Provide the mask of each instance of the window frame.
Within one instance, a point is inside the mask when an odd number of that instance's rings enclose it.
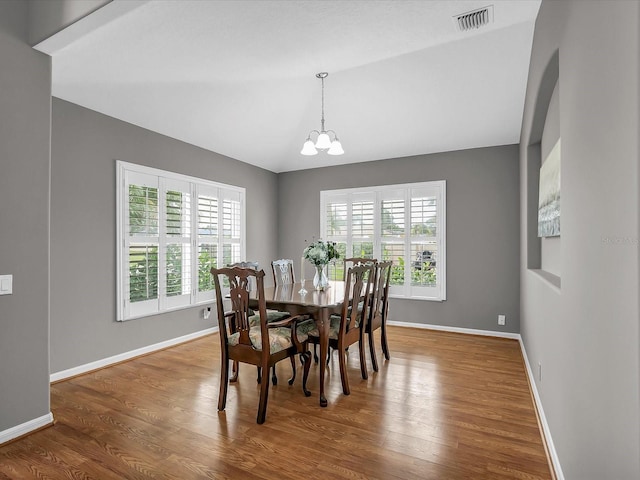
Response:
[[[370,240],[373,244],[373,257],[382,260],[382,245],[385,239],[382,235],[382,200],[396,199],[404,204],[404,232],[394,240],[403,245],[404,269],[404,285],[390,285],[390,297],[434,301],[446,301],[446,180],[352,188],[335,190],[321,190],[320,195],[320,230],[322,239],[346,244],[347,257],[351,256],[354,241],[363,242],[365,237],[353,235],[352,225],[353,203],[363,199],[374,199],[373,234]],[[435,249],[437,253],[437,273],[435,285],[412,285],[411,267],[413,260],[411,254],[413,245],[418,244],[422,241],[435,241]],[[424,195],[436,197],[436,236],[430,235],[411,234],[411,214],[412,198],[424,198]],[[330,204],[340,204],[346,201],[346,235],[329,235],[328,227],[327,209]]]
[[[239,237],[232,242],[238,245],[239,260],[246,256],[246,189],[209,180],[127,162],[116,159],[116,257],[117,321],[124,321],[189,308],[203,304],[214,302],[214,291],[212,285],[210,290],[200,291],[199,280],[199,245],[203,239],[199,229],[199,196],[213,196],[217,203],[217,220],[216,251],[217,265],[221,264],[223,256],[223,244],[227,240],[222,233],[222,203],[226,201],[237,202],[239,219]],[[129,248],[132,243],[146,243],[157,246],[158,263],[157,282],[157,298],[136,302],[130,302],[129,261]],[[138,237],[128,235],[129,205],[129,185],[136,185],[145,178],[149,185],[157,189],[157,234]],[[191,272],[182,277],[190,280],[188,291],[174,295],[167,295],[166,277],[167,273],[166,254],[165,249],[168,244],[189,245],[190,258],[185,264]],[[177,235],[168,233],[166,209],[167,205],[166,192],[180,191],[189,198],[189,218],[186,230]]]

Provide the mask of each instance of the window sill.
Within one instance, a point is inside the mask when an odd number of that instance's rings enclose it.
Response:
[[[427,301],[442,302],[446,300],[446,299],[430,297],[420,297],[416,296],[410,297],[399,295],[395,295],[391,294],[390,293],[389,298],[403,300],[408,300]]]
[[[126,322],[130,320],[155,316],[158,316],[169,313],[183,310],[192,309],[209,305],[214,306],[216,303],[215,299],[206,299],[208,300],[203,300],[196,303],[169,308],[159,311],[150,312],[127,317],[116,321],[121,322]]]
[[[537,276],[559,292],[560,292],[561,288],[561,277],[544,270],[538,269],[528,269],[531,273]]]

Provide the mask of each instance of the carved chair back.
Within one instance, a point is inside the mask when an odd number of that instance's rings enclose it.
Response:
[[[286,285],[295,283],[295,278],[293,265],[293,261],[290,259],[281,259],[279,260],[272,261],[272,268],[274,283],[275,286]]]
[[[344,273],[343,280],[346,280],[347,274],[348,269],[351,267],[364,264],[370,263],[374,264],[377,263],[377,259],[373,258],[359,257],[353,257],[349,258],[344,258]]]

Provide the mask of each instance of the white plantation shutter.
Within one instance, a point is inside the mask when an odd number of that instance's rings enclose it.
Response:
[[[409,229],[410,254],[411,261],[408,266],[411,280],[411,296],[437,297],[441,296],[442,284],[439,280],[439,273],[444,271],[444,264],[438,265],[438,252],[440,244],[439,226],[441,206],[439,190],[436,186],[427,185],[420,187],[409,189],[410,224]]]
[[[125,217],[123,243],[127,254],[124,258],[125,266],[123,274],[125,287],[128,293],[124,300],[123,306],[130,315],[137,315],[154,313],[159,310],[159,268],[159,182],[157,177],[136,172],[127,172],[125,179],[127,187],[124,192],[125,209],[130,213]]]
[[[446,185],[444,181],[413,184],[382,186],[321,192],[321,231],[326,239],[338,242],[342,256],[369,257],[393,261],[390,283],[391,295],[397,297],[438,300],[446,300],[446,258],[445,251]]]
[[[241,243],[242,219],[241,215],[242,207],[242,202],[240,196],[231,192],[225,192],[222,201],[222,239],[223,265],[227,265],[238,262],[242,260],[240,251]]]
[[[198,275],[198,286],[196,294],[198,301],[213,299],[213,278],[210,272],[210,268],[218,268],[219,217],[217,190],[212,188],[198,187],[197,203],[198,226],[197,229],[197,249],[198,259],[197,263]]]
[[[161,179],[162,190],[164,194],[163,212],[164,229],[161,244],[161,263],[165,266],[162,285],[164,294],[162,307],[171,308],[189,305],[191,301],[192,285],[192,248],[191,235],[192,227],[191,182],[172,179]]]
[[[374,240],[374,217],[375,195],[365,192],[361,193],[354,193],[351,197],[351,207],[350,224],[351,228],[350,257],[363,257],[374,258],[373,252]]]
[[[321,235],[323,240],[335,242],[337,250],[342,258],[346,257],[349,226],[348,196],[345,194],[337,194],[326,199],[326,203],[321,204]],[[342,280],[343,276],[343,268],[333,268],[328,271],[329,280]]]
[[[406,239],[406,218],[407,214],[406,201],[407,194],[405,189],[386,189],[379,192],[380,202],[380,214],[381,224],[380,247],[380,255],[378,258],[382,261],[393,261],[390,280],[390,292],[396,294],[401,294],[404,290],[406,273],[405,266],[407,256],[405,253]]]
[[[411,255],[413,259],[411,266],[412,280],[412,285],[419,286],[433,286],[436,282],[437,272],[436,268],[437,248],[437,197],[426,192],[411,191],[411,226],[410,230],[411,240]]]
[[[244,257],[245,241],[245,189],[118,161],[118,223],[117,227],[118,243],[118,321],[190,306],[213,299],[213,285],[210,273],[211,267],[223,264],[227,257],[237,259]]]

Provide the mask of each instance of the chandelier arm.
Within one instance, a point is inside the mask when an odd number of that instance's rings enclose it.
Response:
[[[324,132],[327,134],[332,133],[334,137],[334,140],[338,140],[338,137],[335,131],[333,130],[328,130]]]

